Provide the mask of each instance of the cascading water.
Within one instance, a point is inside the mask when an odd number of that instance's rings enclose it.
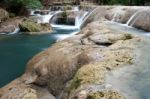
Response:
[[[84,22],[85,20],[85,18],[86,20],[88,16],[87,15],[91,12],[85,11],[81,11],[83,10],[79,11],[79,7],[73,7],[75,8],[71,11],[68,11],[68,13],[74,13],[75,17],[74,16],[75,20],[74,24],[75,23],[74,25],[60,24],[56,24],[55,22],[51,23],[51,25],[53,28],[62,29],[80,29],[80,28]],[[61,13],[64,11],[59,12]]]
[[[85,13],[81,16],[77,16],[76,18],[75,25],[79,30],[82,24],[83,22],[84,24],[84,18],[85,20],[86,16],[89,12],[83,12]]]
[[[117,11],[113,16],[112,20],[110,21],[114,21],[112,22],[116,21],[116,19],[118,15]]]
[[[21,28],[15,28],[15,30],[11,33],[9,33],[9,35],[18,33],[20,29]]]
[[[51,18],[52,18],[55,13],[56,12],[53,12],[49,11],[49,13],[45,15],[37,14],[35,14],[35,11],[31,11],[31,14],[29,15],[33,15],[31,16],[37,20],[37,23],[49,23]],[[41,11],[42,13],[42,10]]]
[[[79,11],[79,7],[77,6],[76,6],[72,9],[75,11]]]
[[[136,11],[129,19],[126,24],[128,25],[126,26],[131,26],[135,23],[137,15],[142,11]]]

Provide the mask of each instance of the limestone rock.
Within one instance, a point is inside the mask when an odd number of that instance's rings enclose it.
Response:
[[[11,83],[4,87],[0,89],[0,99],[55,99],[55,97],[50,94],[45,88],[41,88],[34,85],[27,85],[23,83],[22,83],[20,78],[19,78],[15,80],[11,82]]]
[[[105,90],[103,91],[92,93],[89,94],[86,99],[126,99],[124,96],[116,91],[110,90]]]
[[[9,17],[9,16],[8,12],[3,9],[0,8],[0,23],[8,19]]]
[[[110,85],[105,82],[105,75],[109,72],[127,65],[129,66],[135,63],[138,55],[137,55],[136,51],[144,41],[142,37],[134,35],[127,33],[119,33],[115,31],[110,29],[105,22],[96,21],[91,23],[84,28],[81,32],[76,35],[66,39],[58,42],[46,50],[38,54],[31,59],[27,64],[26,70],[21,79],[21,84],[26,85],[31,85],[31,89],[35,90],[36,94],[40,92],[39,90],[45,89],[41,86],[45,86],[48,89],[50,93],[59,98],[61,96],[62,99],[94,99],[96,98],[101,99],[102,94],[104,99],[108,99],[112,96],[112,99],[125,99],[121,92],[117,91],[112,87],[110,90]],[[8,92],[8,90],[1,94],[2,96]],[[109,45],[104,45],[109,42]],[[43,91],[41,92],[46,93],[47,92]],[[18,84],[16,87],[20,86]],[[7,85],[6,87],[3,89],[6,89]],[[39,95],[36,96],[39,97]]]
[[[20,24],[19,26],[21,31],[23,32],[27,32],[29,34],[39,34],[48,33],[52,32],[52,29],[50,25],[46,24],[39,24],[30,19],[24,19]],[[41,33],[38,33],[39,32]]]
[[[146,9],[139,12],[137,12],[137,16],[135,18],[133,24],[132,22],[133,26],[134,27],[147,31],[150,31],[150,27],[149,29],[150,25],[149,22],[150,24],[150,8],[148,9]]]
[[[11,33],[15,31],[15,29],[19,28],[19,24],[22,22],[22,18],[20,17],[13,17],[15,18],[11,18],[7,20],[6,21],[1,23],[0,26],[0,33]]]

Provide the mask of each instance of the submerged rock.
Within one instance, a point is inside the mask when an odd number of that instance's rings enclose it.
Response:
[[[22,32],[26,32],[28,34],[38,34],[51,33],[52,31],[52,29],[50,25],[48,24],[41,24],[37,23],[34,21],[30,19],[25,19],[20,23],[19,28],[20,26],[20,31]]]

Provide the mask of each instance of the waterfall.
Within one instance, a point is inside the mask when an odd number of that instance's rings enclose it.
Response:
[[[79,11],[79,7],[77,6],[76,6],[72,9],[75,11]]]
[[[84,12],[84,13],[81,17],[80,14],[77,14],[76,18],[75,16],[75,25],[63,25],[52,23],[51,24],[52,27],[58,29],[64,29],[68,30],[73,29],[71,30],[80,29],[81,25],[83,24],[84,20],[89,12]],[[72,11],[71,10],[71,12],[72,12]],[[74,12],[74,11],[73,10],[73,12]],[[76,14],[76,11],[75,12]],[[59,13],[60,13],[60,12],[59,11]],[[77,13],[78,13],[78,12],[77,11]],[[52,20],[53,20],[53,19],[52,18]]]
[[[136,15],[137,16],[139,12],[142,12],[140,11],[136,11],[129,19],[126,24],[129,26],[131,26],[135,23],[136,19]]]
[[[77,30],[69,34],[56,34],[55,36],[57,39],[57,41],[60,41],[72,36],[80,32],[78,31],[80,30]]]
[[[15,34],[19,32],[20,28],[16,28],[15,26],[15,30],[12,32],[7,35]]]
[[[82,24],[84,21],[84,19],[89,12],[84,12],[84,14],[80,17],[79,15],[76,17],[75,26],[79,28],[80,28]]]
[[[40,15],[42,16],[37,16],[39,17],[38,22],[39,23],[49,23],[49,22],[53,15]]]
[[[115,21],[117,16],[118,16],[118,13],[115,13],[113,16],[112,20],[110,20],[114,22]]]

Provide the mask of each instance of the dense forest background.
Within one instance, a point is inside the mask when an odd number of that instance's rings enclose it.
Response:
[[[97,3],[101,5],[125,5],[128,6],[126,5],[132,6],[130,5],[135,5],[139,6],[144,5],[149,2],[150,2],[149,0],[96,0]]]
[[[0,7],[5,9],[10,12],[17,14],[25,14],[27,9],[33,9],[42,8],[43,6],[43,4],[49,4],[49,2],[62,1],[62,2],[67,1],[71,1],[76,3],[74,4],[80,4],[81,1],[88,1],[96,3],[94,4],[103,5],[136,5],[140,6],[138,5],[142,6],[150,2],[149,0],[0,0]]]

